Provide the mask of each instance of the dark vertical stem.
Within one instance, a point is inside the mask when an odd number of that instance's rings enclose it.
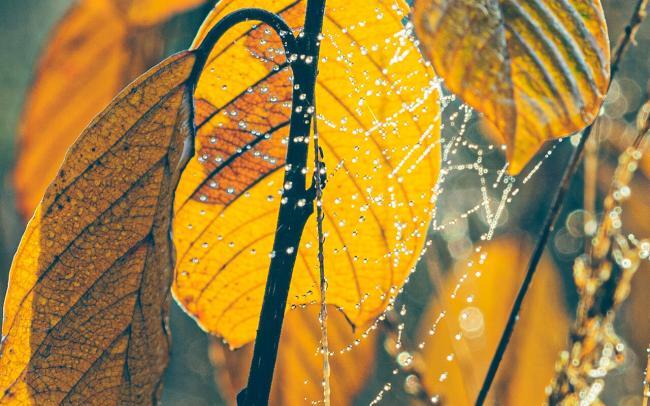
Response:
[[[526,274],[514,302],[505,327],[476,401],[476,405],[483,405],[485,401],[502,360],[514,330],[521,308],[524,299],[527,293],[540,260],[551,233],[560,214],[564,199],[572,178],[578,166],[585,146],[592,132],[593,123],[584,130],[578,145],[572,154],[559,186],[553,198],[550,210],[544,221],[541,235],[537,241],[527,269]],[[621,60],[630,43],[634,43],[634,35],[645,18],[649,0],[638,0],[636,4],[631,18],[623,33],[619,39],[613,53],[611,68],[610,81],[613,79],[619,68]]]
[[[293,82],[292,111],[284,181],[284,193],[279,212],[273,248],[273,254],[270,265],[247,387],[238,397],[239,403],[248,406],[259,406],[268,404],[269,397],[290,284],[302,233],[309,216],[313,213],[314,192],[306,188],[306,172],[309,136],[313,112],[314,94],[319,56],[320,38],[324,15],[325,0],[307,0],[304,30],[297,38],[297,58],[292,64],[294,78]]]

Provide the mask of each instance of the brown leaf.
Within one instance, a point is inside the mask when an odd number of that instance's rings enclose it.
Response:
[[[71,147],[62,166],[28,225],[13,262],[4,310],[3,341],[0,357],[0,385],[3,404],[153,404],[160,396],[162,373],[168,360],[169,340],[166,324],[173,258],[170,236],[171,210],[174,191],[190,149],[191,123],[191,90],[187,82],[194,66],[195,56],[189,51],[171,57],[144,75],[121,93],[103,113],[98,116]]]
[[[582,129],[594,119],[603,101],[609,83],[609,45],[606,26],[600,0],[415,0],[413,18],[419,38],[437,73],[444,78],[446,86],[471,106],[485,115],[506,145],[511,172],[518,174],[545,141],[567,135]]]

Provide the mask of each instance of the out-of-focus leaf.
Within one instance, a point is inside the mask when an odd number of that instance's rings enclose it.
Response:
[[[322,378],[322,356],[318,351],[321,334],[318,319],[318,306],[309,306],[305,309],[296,309],[287,313],[280,342],[278,359],[275,371],[270,401],[271,405],[302,405],[320,401],[323,395]],[[350,405],[362,389],[373,368],[376,349],[376,334],[370,334],[350,351],[339,352],[361,337],[354,334],[349,323],[341,313],[331,306],[328,315],[328,335],[330,350],[330,366],[331,404],[336,405]],[[237,395],[246,385],[254,345],[250,344],[233,351],[214,339],[211,345],[211,358],[216,370],[216,380],[223,394],[233,402]]]
[[[0,356],[0,404],[153,404],[160,395],[162,375],[168,360],[169,340],[166,324],[173,259],[170,234],[173,193],[191,148],[191,90],[187,82],[194,65],[194,53],[184,52],[171,57],[144,75],[121,93],[104,112],[95,119],[70,149],[63,164],[28,225],[13,262],[5,305],[2,329],[3,341]]]
[[[594,119],[604,98],[609,80],[609,46],[605,21],[600,0],[530,0],[416,0],[414,8],[414,21],[419,38],[437,73],[444,78],[446,86],[471,106],[484,114],[506,145],[511,172],[518,173],[546,140],[568,135],[583,128]]]
[[[29,218],[42,197],[45,190],[56,174],[68,148],[96,114],[103,110],[119,91],[139,75],[163,58],[164,46],[160,25],[154,25],[175,14],[198,4],[200,0],[148,0],[144,2],[131,0],[82,0],[75,3],[54,29],[40,59],[31,88],[28,94],[19,129],[19,153],[14,177],[18,200],[18,207],[24,218]]]
[[[650,342],[650,315],[647,310],[650,306],[650,297],[647,293],[647,288],[650,284],[650,264],[646,261],[642,261],[638,271],[635,275],[632,283],[627,305],[622,309],[626,323],[621,327],[625,333],[624,335],[639,357],[639,366],[643,369],[645,350]],[[647,175],[636,177],[630,186],[631,196],[623,205],[623,229],[634,234],[638,239],[646,239],[650,237],[650,224],[647,220],[650,216],[650,184]],[[609,172],[607,177],[602,175],[601,179],[611,179]],[[605,183],[605,187],[610,186]]]
[[[131,24],[147,26],[161,23],[177,14],[181,13],[185,11],[201,5],[211,0],[114,0],[125,12],[126,17]]]
[[[419,338],[426,343],[421,355],[425,368],[423,384],[429,394],[438,394],[444,404],[473,405],[504,327],[525,270],[530,250],[521,239],[501,238],[485,245],[481,253],[488,253],[484,263],[474,260],[472,266],[461,265],[456,268],[445,283],[437,300],[431,305],[423,319]],[[490,404],[518,405],[522,404],[533,405],[542,404],[545,399],[544,390],[552,377],[557,356],[564,347],[568,329],[568,322],[563,303],[563,295],[558,273],[548,258],[544,258],[540,264],[537,278],[527,298],[519,321],[502,366],[492,387]],[[443,310],[445,314],[436,327],[434,335],[430,336],[430,329]],[[470,275],[456,292],[457,278],[466,273]],[[481,276],[477,278],[475,272],[480,272]]]
[[[438,91],[432,70],[427,67],[402,22],[408,11],[406,4],[395,0],[367,1],[327,0],[316,94],[320,139],[328,172],[328,184],[324,191],[326,272],[329,283],[327,302],[340,307],[354,324],[362,325],[380,313],[414,266],[424,241],[433,205],[432,196],[440,165],[438,107]],[[179,255],[173,293],[179,303],[207,330],[225,338],[231,346],[238,347],[254,339],[263,297],[283,184],[283,172],[291,109],[292,79],[279,38],[266,26],[241,25],[228,32],[214,49],[196,89],[197,159],[192,159],[183,175],[175,203],[174,238]],[[305,227],[289,295],[290,305],[317,301],[319,287],[315,215]],[[206,29],[230,11],[251,5],[278,12],[297,33],[304,19],[306,1],[239,1],[222,2],[207,19]]]

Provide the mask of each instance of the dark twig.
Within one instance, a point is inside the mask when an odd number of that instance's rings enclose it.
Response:
[[[282,18],[275,14],[265,10],[256,8],[244,8],[228,14],[214,25],[199,45],[194,51],[197,57],[192,74],[192,82],[194,86],[202,72],[208,57],[213,47],[229,29],[238,24],[249,21],[259,21],[270,26],[281,38],[287,58],[291,54],[296,53],[298,45],[296,39],[293,35],[291,29]]]
[[[316,196],[314,183],[309,190],[306,186],[306,173],[309,135],[314,108],[314,97],[322,27],[325,9],[325,0],[307,0],[304,30],[298,35],[296,55],[289,55],[294,77],[289,139],[286,157],[283,198],[279,210],[272,255],[258,327],[247,387],[238,396],[238,403],[248,406],[259,406],[268,404],[269,397],[290,285],[301,238],[306,223],[313,211],[313,202]]]
[[[485,401],[511,338],[520,312],[523,301],[527,293],[539,262],[560,213],[564,199],[581,158],[585,145],[591,134],[593,127],[593,123],[584,130],[579,143],[570,158],[569,163],[563,174],[561,182],[553,198],[550,210],[544,221],[541,235],[537,241],[527,269],[526,274],[514,302],[507,322],[477,398],[476,405],[483,405]],[[630,43],[634,43],[634,35],[645,18],[649,0],[638,0],[631,18],[623,33],[618,41],[613,53],[610,80],[614,78],[624,54]]]

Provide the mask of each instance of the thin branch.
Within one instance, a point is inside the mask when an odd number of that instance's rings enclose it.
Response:
[[[216,23],[194,51],[197,57],[192,74],[192,82],[194,86],[202,72],[208,57],[214,46],[228,30],[238,24],[248,21],[260,21],[270,26],[280,37],[284,48],[285,54],[289,55],[297,52],[297,42],[291,31],[291,29],[281,17],[266,10],[257,8],[243,8],[227,15]]]
[[[645,377],[643,380],[643,406],[648,406],[650,403],[650,344],[646,350],[648,358],[648,362],[645,368]]]
[[[530,260],[527,271],[510,313],[505,327],[476,401],[476,405],[483,405],[486,399],[513,333],[521,308],[524,299],[527,293],[546,245],[556,223],[572,178],[575,173],[581,158],[582,153],[593,129],[593,123],[584,130],[579,143],[573,152],[568,165],[564,172],[560,185],[553,198],[550,210],[544,221],[542,232],[537,242]],[[630,43],[634,43],[634,37],[639,27],[645,18],[649,0],[638,0],[631,18],[619,40],[613,53],[610,81],[613,79],[619,68],[622,59]]]
[[[323,188],[326,172],[322,162],[323,152],[319,145],[319,139],[318,122],[316,106],[316,100],[314,95],[314,115],[313,119],[314,135],[314,179],[316,210],[317,218],[318,252],[319,271],[320,281],[320,306],[319,321],[321,332],[320,349],[323,359],[323,376],[322,380],[323,392],[323,402],[325,406],[330,406],[330,374],[329,351],[327,324],[327,320],[328,314],[326,301],[327,281],[325,273],[324,258],[324,245],[325,239],[323,229],[324,214],[322,204]]]
[[[596,121],[595,126],[596,136],[591,136],[586,143],[583,161],[584,181],[583,204],[584,213],[583,218],[584,247],[589,247],[589,243],[594,234],[595,230],[593,226],[597,222],[596,209],[596,203],[598,191],[597,185],[598,175],[599,153],[600,145],[597,139],[600,127],[600,121]]]
[[[309,135],[314,108],[314,96],[320,47],[320,38],[325,10],[325,0],[307,0],[304,29],[298,36],[296,58],[292,55],[287,55],[288,60],[292,61],[293,78],[292,110],[285,168],[283,198],[280,206],[266,286],[257,332],[247,387],[238,396],[238,403],[247,406],[262,406],[268,403],[290,285],[301,238],[306,222],[313,212],[313,202],[315,198],[315,183],[308,190],[306,186],[306,173]],[[294,36],[290,31],[287,36]]]

